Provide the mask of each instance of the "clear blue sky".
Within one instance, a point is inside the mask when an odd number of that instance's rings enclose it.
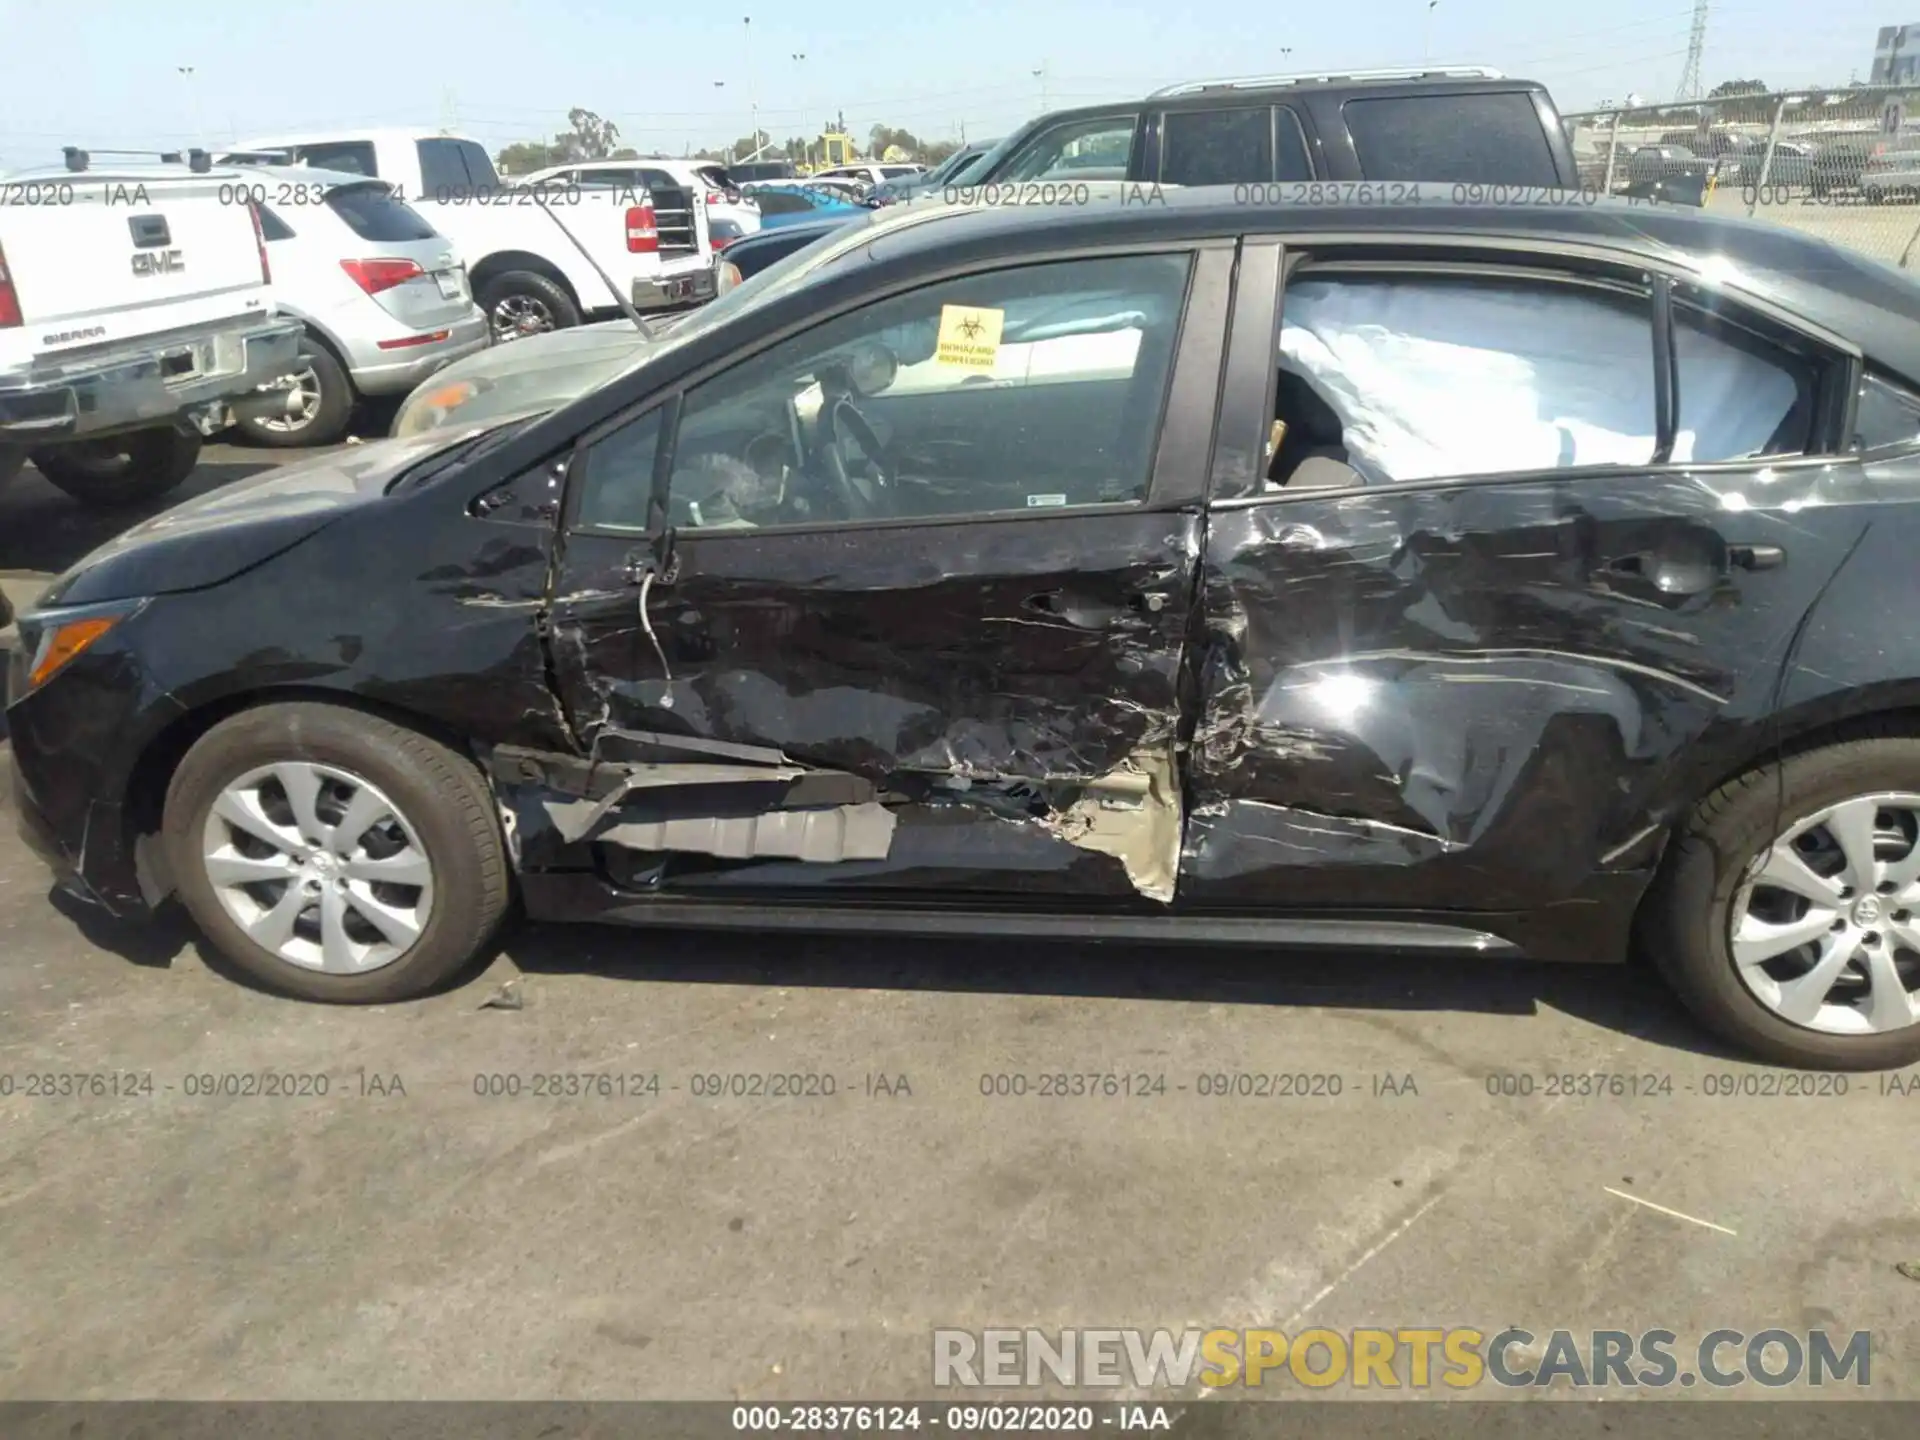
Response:
[[[838,109],[858,137],[881,121],[933,138],[998,135],[1043,107],[1123,98],[1180,78],[1419,62],[1429,42],[1431,60],[1488,64],[1546,82],[1568,111],[1634,93],[1667,100],[1679,81],[1690,28],[1691,0],[1621,0],[1574,6],[1531,0],[1440,0],[1429,18],[1426,0],[1287,5],[1270,0],[990,0],[892,5],[741,1],[723,17],[712,4],[645,4],[632,0],[461,0],[456,5],[387,0],[174,0],[0,0],[0,167],[55,163],[59,144],[176,145],[299,126],[449,125],[497,147],[562,129],[567,108],[580,104],[614,121],[635,147],[677,154],[684,146],[723,145],[748,132],[750,104],[774,138],[813,133]],[[1737,77],[1793,85],[1866,79],[1878,26],[1920,19],[1920,0],[1833,0],[1730,0],[1712,5],[1703,70],[1706,85]]]

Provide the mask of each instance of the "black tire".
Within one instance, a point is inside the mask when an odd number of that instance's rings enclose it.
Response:
[[[257,415],[242,416],[235,425],[251,443],[270,448],[288,448],[329,445],[341,440],[348,431],[357,395],[349,376],[332,353],[311,336],[303,338],[300,347],[301,370],[310,371],[318,390],[318,402],[309,420],[295,427],[270,428],[268,421]]]
[[[80,503],[106,508],[136,505],[156,498],[179,486],[197,466],[203,444],[199,436],[168,425],[97,440],[32,451],[33,462],[46,478]]]
[[[582,319],[578,306],[563,287],[547,277],[533,271],[513,270],[491,276],[480,286],[476,297],[480,307],[488,316],[496,341],[506,341],[531,333],[577,326]]]
[[[1640,940],[1648,956],[1689,1009],[1718,1035],[1762,1059],[1782,1065],[1825,1070],[1869,1071],[1901,1067],[1920,1060],[1920,1024],[1879,1033],[1831,1034],[1794,1024],[1762,1003],[1739,976],[1731,952],[1732,911],[1749,865],[1794,823],[1850,796],[1897,791],[1920,792],[1920,740],[1901,736],[1874,736],[1834,744],[1747,772],[1703,799],[1674,843],[1641,912]]]
[[[428,993],[457,975],[483,952],[509,906],[510,878],[504,843],[490,792],[473,761],[416,732],[359,711],[325,704],[301,702],[265,705],[233,716],[210,729],[186,754],[168,786],[162,838],[179,897],[210,942],[245,975],[274,991],[316,1001],[352,1004],[390,1003]],[[328,974],[302,967],[259,945],[242,930],[217,897],[203,861],[202,835],[209,811],[225,786],[259,766],[294,760],[326,764],[351,772],[376,786],[407,816],[433,868],[434,903],[417,942],[384,967],[356,974]]]

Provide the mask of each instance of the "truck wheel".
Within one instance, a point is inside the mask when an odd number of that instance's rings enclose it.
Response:
[[[1920,762],[1920,741],[1899,735],[1834,743],[1746,773],[1703,800],[1674,844],[1640,919],[1650,957],[1696,1016],[1725,1038],[1771,1063],[1820,1069],[1865,1070],[1900,1067],[1920,1059]]]
[[[501,829],[487,785],[473,762],[420,733],[358,711],[322,703],[264,704],[214,725],[188,752],[169,783],[162,828],[167,860],[183,903],[212,944],[250,978],[282,993],[323,1002],[372,1004],[413,998],[444,984],[479,956],[508,907],[511,880]]]
[[[302,339],[299,354],[301,368],[294,374],[295,388],[286,393],[286,409],[278,414],[240,416],[235,426],[254,443],[273,448],[328,445],[339,441],[348,430],[356,397],[351,381],[335,357],[311,337]]]
[[[181,484],[197,466],[202,444],[201,438],[171,425],[34,451],[31,459],[45,477],[81,504],[111,507],[139,504],[164,494]]]
[[[496,342],[505,342],[530,334],[577,326],[581,318],[578,307],[562,287],[541,274],[523,270],[505,272],[489,279],[479,288],[478,302],[489,318]]]

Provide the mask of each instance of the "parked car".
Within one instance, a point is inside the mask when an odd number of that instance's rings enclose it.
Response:
[[[587,162],[532,172],[523,183],[574,186],[627,186],[652,194],[663,246],[676,252],[690,244],[709,262],[715,248],[715,226],[735,239],[758,230],[762,219],[753,197],[741,191],[724,168],[710,162],[650,157],[632,161]]]
[[[891,204],[920,195],[932,193],[951,183],[957,183],[966,170],[992,150],[999,141],[989,141],[960,148],[932,169],[885,180],[873,188],[870,198],[879,205]]]
[[[1872,144],[1866,139],[1853,135],[1815,136],[1809,187],[1814,194],[1821,197],[1855,192],[1859,190],[1865,166],[1872,153]]]
[[[1709,163],[1679,145],[1640,146],[1630,156],[1622,172],[1624,193],[1633,199],[1659,201],[1698,206],[1704,204],[1711,167]]]
[[[1871,204],[1911,200],[1920,196],[1920,136],[1901,136],[1877,149],[1865,159],[1859,178],[1862,197]]]
[[[548,196],[503,184],[483,146],[471,139],[426,131],[369,129],[259,137],[235,149],[234,158],[254,163],[291,163],[382,178],[395,184],[408,203],[457,249],[467,266],[475,295],[501,341],[619,313],[623,300],[641,311],[659,311],[711,298],[712,266],[696,245],[670,243],[661,235],[650,195],[624,187],[567,191]]]
[[[1739,147],[1724,154],[1715,162],[1714,173],[1717,185],[1744,188],[1760,185],[1763,172],[1768,190],[1797,190],[1811,188],[1814,170],[1814,146],[1803,142],[1780,140],[1773,144],[1769,159],[1769,142],[1765,137],[1745,138]]]
[[[404,394],[440,367],[491,343],[488,320],[473,301],[464,268],[452,247],[382,180],[305,168],[262,167],[252,172],[246,186],[256,201],[273,271],[276,304],[305,325],[294,386],[275,409],[257,410],[237,423],[257,443],[275,447],[330,444],[345,435],[356,403],[365,397]]]
[[[726,168],[736,184],[746,185],[750,182],[767,181],[785,181],[800,178],[799,168],[790,160],[781,159],[729,163]]]
[[[282,381],[295,366],[301,326],[275,310],[269,260],[256,211],[234,190],[245,174],[213,168],[199,151],[184,162],[94,165],[87,152],[69,148],[64,166],[0,175],[0,487],[30,459],[47,479],[84,504],[111,505],[141,503],[176,487],[197,465],[203,438],[226,425],[233,412],[261,403],[262,387]]]
[[[809,179],[815,181],[840,179],[852,182],[868,192],[889,180],[914,176],[924,172],[925,166],[915,163],[862,162],[822,168],[813,172]]]
[[[534,918],[823,930],[1236,941],[1261,946],[1618,960],[1635,933],[1698,1017],[1760,1056],[1793,1066],[1890,1067],[1920,1058],[1920,742],[1910,728],[1920,654],[1897,617],[1919,602],[1920,290],[1891,267],[1779,228],[1614,201],[1574,207],[1244,204],[1192,189],[1152,206],[892,208],[679,323],[637,364],[549,413],[432,430],[241,481],[127,533],[64,573],[20,626],[8,708],[20,825],[78,892],[125,916],[176,893],[215,946],[258,982],[323,1001],[395,1001],[446,981],[482,953],[514,890]]]
[[[1285,75],[1195,82],[1169,87],[1136,102],[1063,110],[1030,121],[970,168],[965,181],[974,186],[1009,182],[1118,179],[1197,186],[1321,180],[1468,182],[1575,188],[1578,174],[1565,129],[1545,87],[1480,67]]]
[[[752,186],[749,192],[757,203],[761,229],[766,230],[808,224],[824,220],[848,220],[866,212],[867,208],[847,198],[843,192],[831,187],[798,182],[788,183],[769,182]]]

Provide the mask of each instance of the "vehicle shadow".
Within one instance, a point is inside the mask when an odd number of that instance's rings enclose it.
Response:
[[[608,979],[671,983],[899,990],[1347,1009],[1386,1013],[1457,1012],[1524,1017],[1552,1009],[1643,1042],[1720,1059],[1746,1058],[1701,1028],[1646,966],[1552,964],[1502,959],[1414,958],[1349,951],[1261,951],[1225,946],[881,939],[543,925],[522,922],[504,936],[499,949],[526,975],[590,974]],[[1417,1023],[1402,1028],[1383,1020],[1383,1027],[1421,1044]]]
[[[0,571],[23,570],[56,574],[130,527],[183,501],[285,463],[284,454],[262,450],[260,462],[204,462],[178,487],[141,505],[103,509],[80,505],[38,474],[31,466],[24,469],[0,497]]]
[[[1396,1023],[1394,1015],[1455,1012],[1526,1018],[1551,1009],[1646,1043],[1726,1061],[1748,1058],[1702,1029],[1643,965],[1568,965],[1497,959],[1410,958],[1343,951],[1268,951],[1200,945],[1010,943],[931,938],[899,939],[630,929],[609,926],[537,924],[516,918],[486,955],[435,993],[485,1001],[476,979],[503,958],[527,977],[581,975],[614,982],[967,993],[1342,1009],[1380,1016],[1376,1023],[1419,1048],[1433,1049],[1416,1022]],[[209,970],[235,983],[261,988],[199,936],[178,904],[168,904],[149,922],[118,921],[55,890],[51,902],[74,922],[91,945],[143,967],[167,967],[190,947]]]

